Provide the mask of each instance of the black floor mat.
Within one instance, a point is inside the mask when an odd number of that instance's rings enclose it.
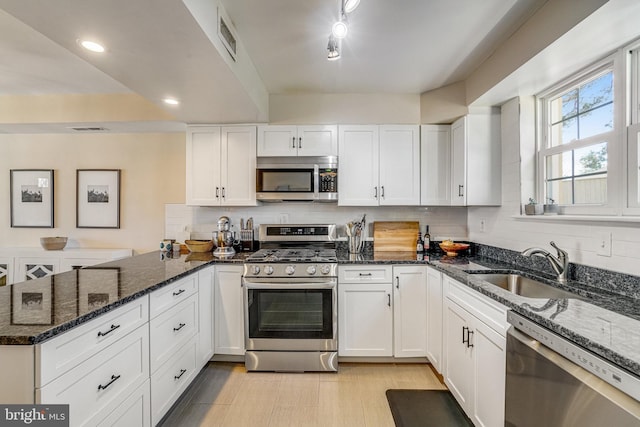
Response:
[[[387,390],[386,394],[396,427],[436,427],[473,426],[451,393],[446,390]]]

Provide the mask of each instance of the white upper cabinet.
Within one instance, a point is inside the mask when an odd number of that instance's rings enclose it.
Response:
[[[421,125],[421,182],[420,186],[421,190],[420,201],[421,205],[434,205],[445,206],[451,204],[451,125]]]
[[[333,125],[326,125],[292,126],[284,125],[266,125],[258,127],[258,134],[257,155],[262,157],[275,156],[336,156],[338,152],[337,143],[337,126]]]
[[[349,125],[339,127],[339,199],[338,204],[346,206],[411,205],[418,205],[420,201],[420,161],[419,126],[404,126]]]
[[[256,128],[252,126],[194,126],[188,128],[186,146],[186,204],[201,206],[249,206],[256,205],[255,188],[256,158]]]
[[[458,206],[496,206],[501,204],[501,153],[500,116],[497,111],[491,110],[486,112],[470,114],[459,119],[451,125],[452,148],[451,153],[451,205]]]

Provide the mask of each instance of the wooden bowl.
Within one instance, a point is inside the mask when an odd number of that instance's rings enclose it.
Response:
[[[213,240],[185,240],[185,243],[191,253],[198,253],[211,252],[214,244]]]
[[[68,238],[66,237],[41,237],[40,242],[41,246],[46,250],[62,250],[66,246]]]
[[[444,243],[444,242],[439,244],[440,247],[446,254],[448,256],[454,257],[458,255],[458,252],[463,251],[468,249],[470,245],[465,243]]]

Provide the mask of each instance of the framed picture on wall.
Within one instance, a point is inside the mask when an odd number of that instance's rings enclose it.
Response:
[[[76,228],[120,228],[120,170],[94,169],[82,169],[77,171],[77,193]]]
[[[29,170],[23,169],[17,170],[10,170],[10,207],[11,227],[54,228],[54,177],[53,170],[46,169],[37,169]]]
[[[11,325],[49,325],[53,324],[53,275],[32,281],[28,284],[17,286],[11,286]]]

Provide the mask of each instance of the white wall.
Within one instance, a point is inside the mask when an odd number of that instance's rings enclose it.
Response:
[[[470,239],[476,242],[519,251],[531,246],[536,246],[552,250],[548,243],[553,240],[562,248],[568,251],[571,262],[582,264],[640,276],[640,227],[636,224],[629,224],[610,222],[574,222],[563,220],[544,222],[532,218],[515,219],[520,213],[522,199],[528,199],[532,187],[530,178],[532,156],[531,129],[525,129],[526,118],[520,116],[518,98],[505,104],[502,108],[502,206],[487,208],[468,208],[468,223]],[[596,251],[603,234],[612,234],[612,257],[598,256]],[[530,102],[524,99],[522,112],[529,111]],[[481,231],[481,221],[485,222],[485,232]],[[521,169],[524,176],[524,180],[520,179]]]

